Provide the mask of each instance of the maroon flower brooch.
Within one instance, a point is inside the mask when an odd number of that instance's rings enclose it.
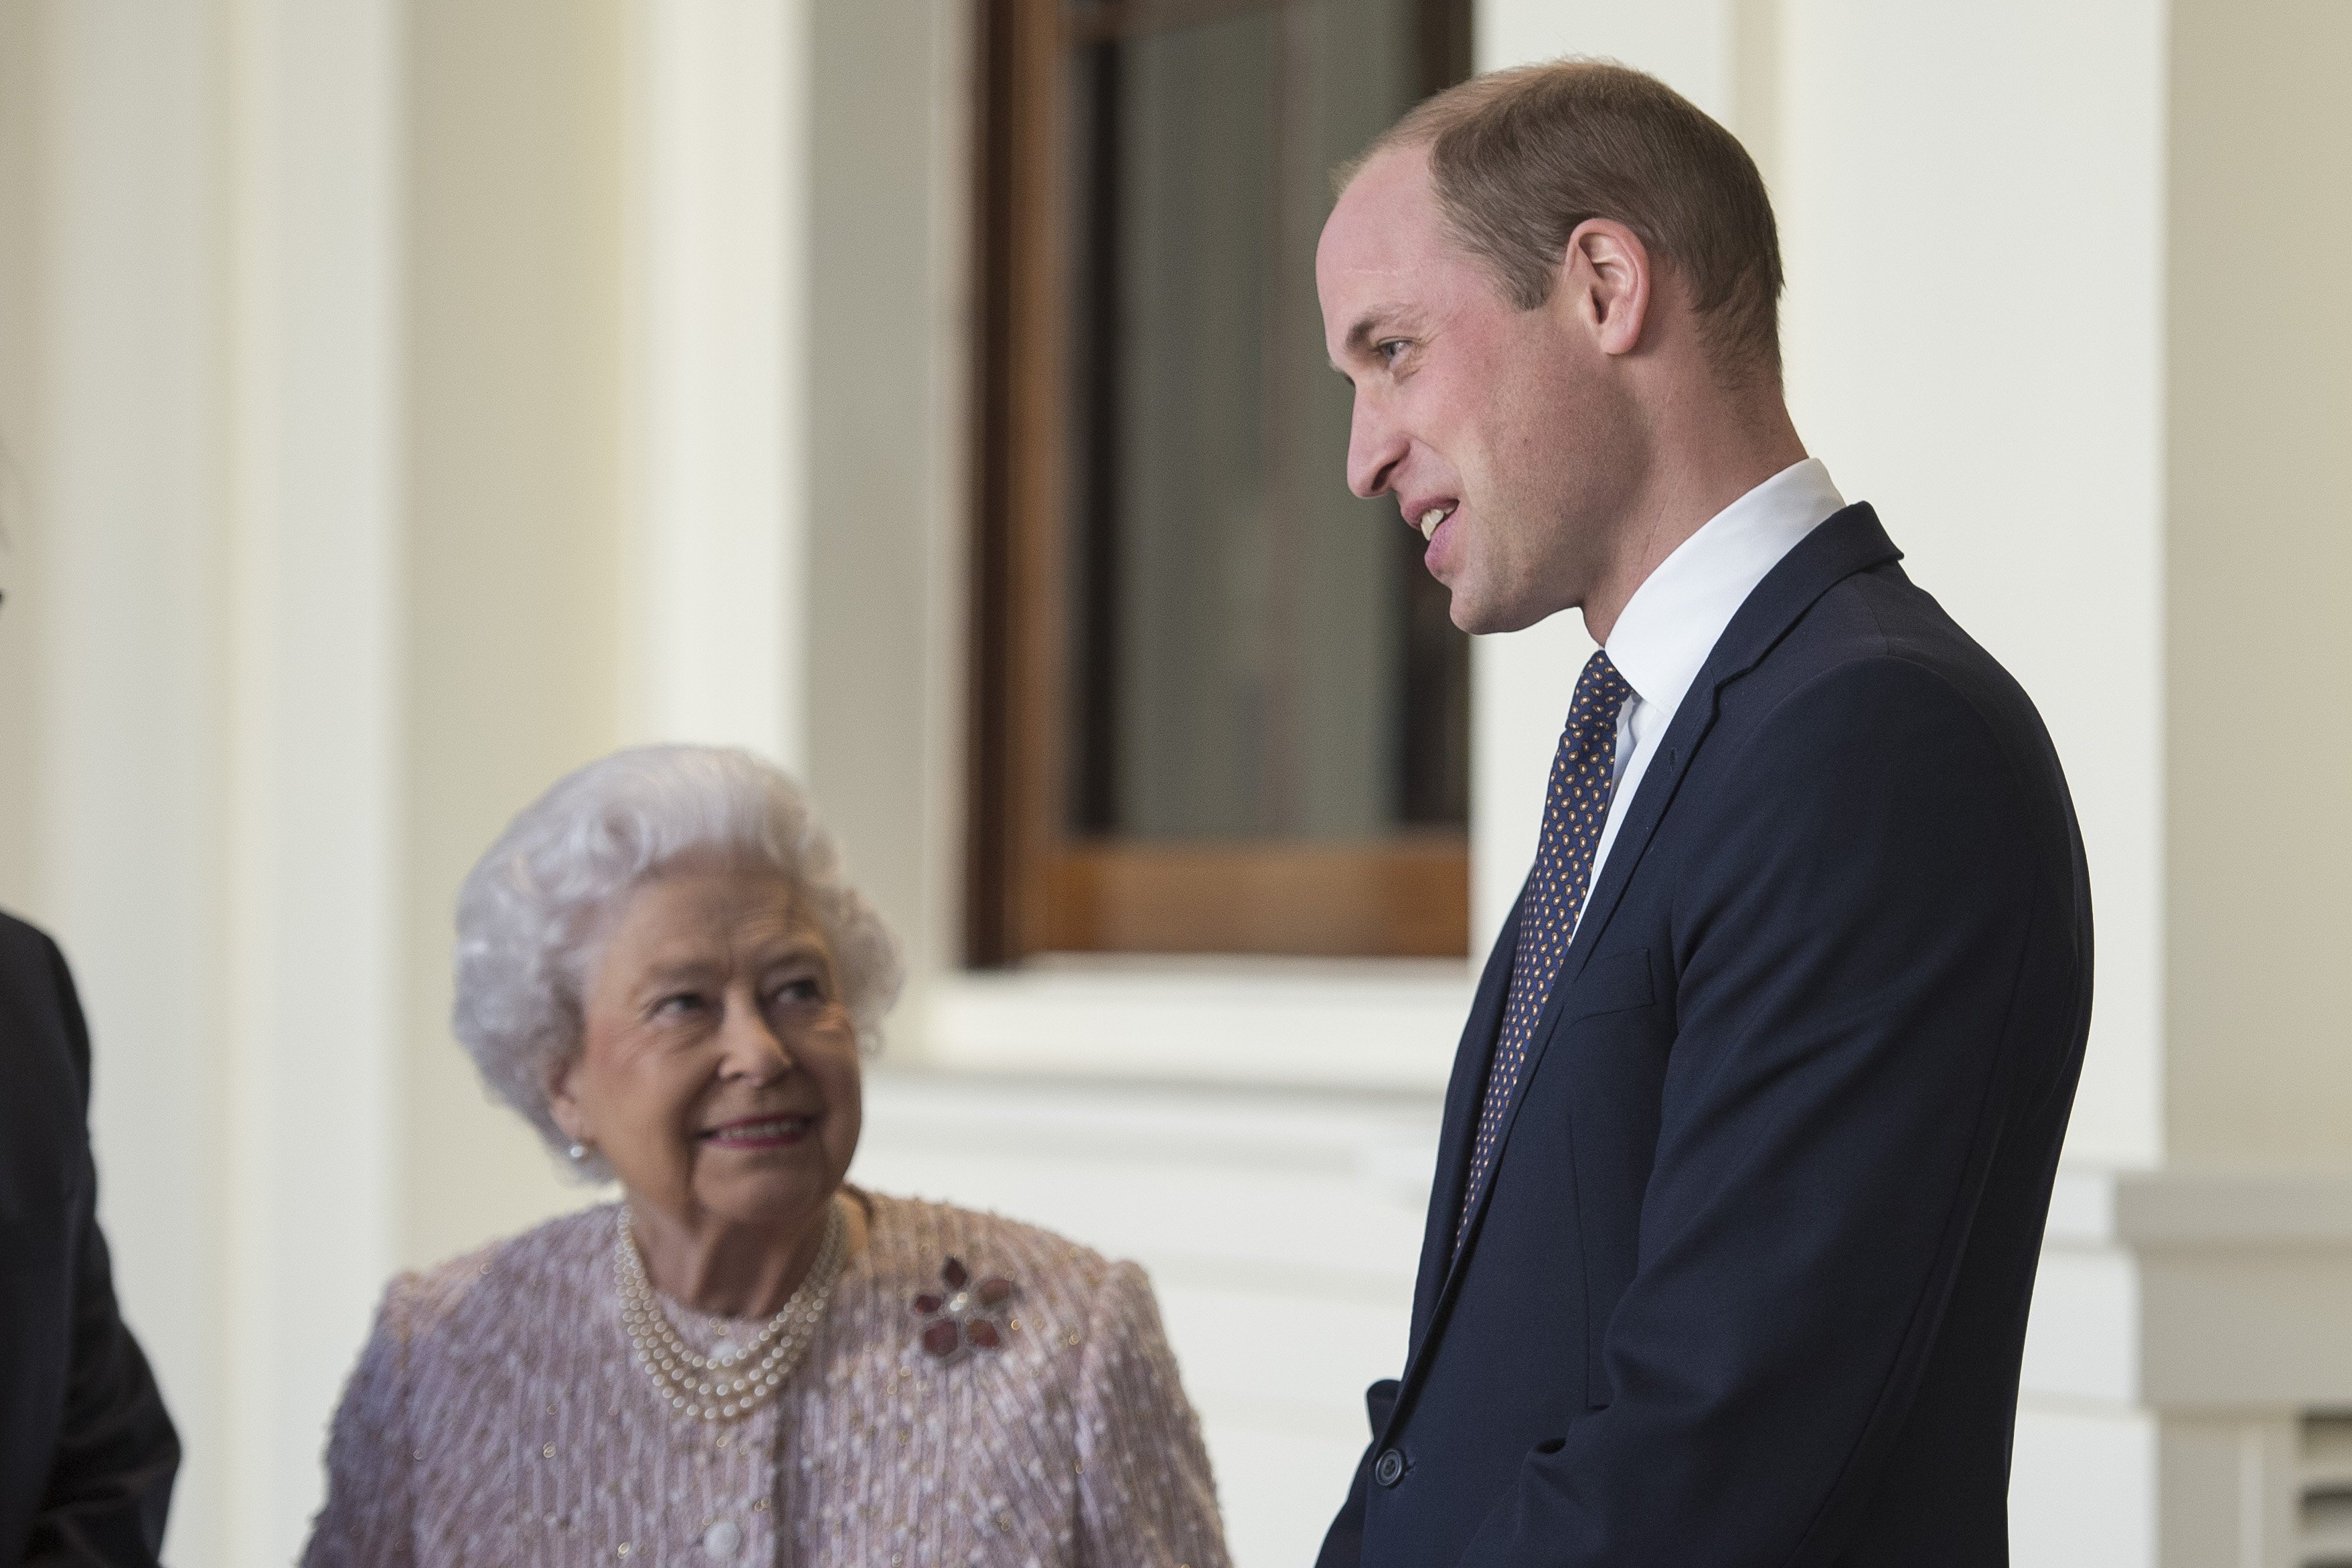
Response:
[[[944,1363],[958,1361],[974,1350],[994,1351],[1003,1344],[1004,1330],[997,1316],[1016,1292],[1013,1281],[995,1276],[973,1284],[962,1261],[950,1256],[940,1271],[944,1290],[918,1294],[911,1303],[914,1311],[927,1320],[919,1339],[925,1352]]]

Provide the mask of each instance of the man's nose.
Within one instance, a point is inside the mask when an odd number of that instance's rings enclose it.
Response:
[[[1353,405],[1346,477],[1351,492],[1363,499],[1373,499],[1391,489],[1395,469],[1405,455],[1408,444],[1397,427],[1360,395]]]

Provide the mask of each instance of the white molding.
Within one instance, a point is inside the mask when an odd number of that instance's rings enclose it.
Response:
[[[1443,1093],[1471,997],[1475,977],[1465,961],[1134,959],[1049,962],[1010,972],[962,972],[936,981],[913,1058],[924,1066],[968,1071],[1247,1086],[1308,1086]]]
[[[2177,1167],[2122,1170],[2068,1165],[2061,1170],[2053,1199],[2026,1352],[2023,1388],[2027,1399],[2099,1402],[2174,1414],[2301,1409],[2352,1404],[2352,1173],[2306,1173]]]
[[[1440,1109],[1437,1096],[1418,1091],[1193,1085],[880,1068],[867,1077],[866,1128],[850,1179],[885,1190],[998,1210],[1141,1265],[1149,1271],[1189,1395],[1202,1419],[1234,1561],[1250,1564],[1310,1561],[1364,1441],[1363,1386],[1402,1366]]]
[[[2352,1247],[2352,1173],[2265,1171],[2244,1168],[2117,1168],[2089,1164],[2062,1165],[2052,1205],[2048,1239],[2053,1246],[2158,1247]]]

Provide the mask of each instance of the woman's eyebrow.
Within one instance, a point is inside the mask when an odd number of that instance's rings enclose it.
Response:
[[[830,951],[815,940],[803,937],[793,939],[765,954],[760,961],[763,968],[794,963],[807,963],[829,968],[831,961]]]
[[[682,959],[652,963],[641,973],[640,987],[665,985],[706,978],[713,967],[708,961],[698,959]]]

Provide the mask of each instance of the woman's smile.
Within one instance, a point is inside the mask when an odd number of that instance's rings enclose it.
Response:
[[[814,1114],[788,1114],[740,1119],[700,1131],[697,1139],[717,1148],[756,1150],[786,1147],[803,1142],[816,1128],[821,1118]]]

